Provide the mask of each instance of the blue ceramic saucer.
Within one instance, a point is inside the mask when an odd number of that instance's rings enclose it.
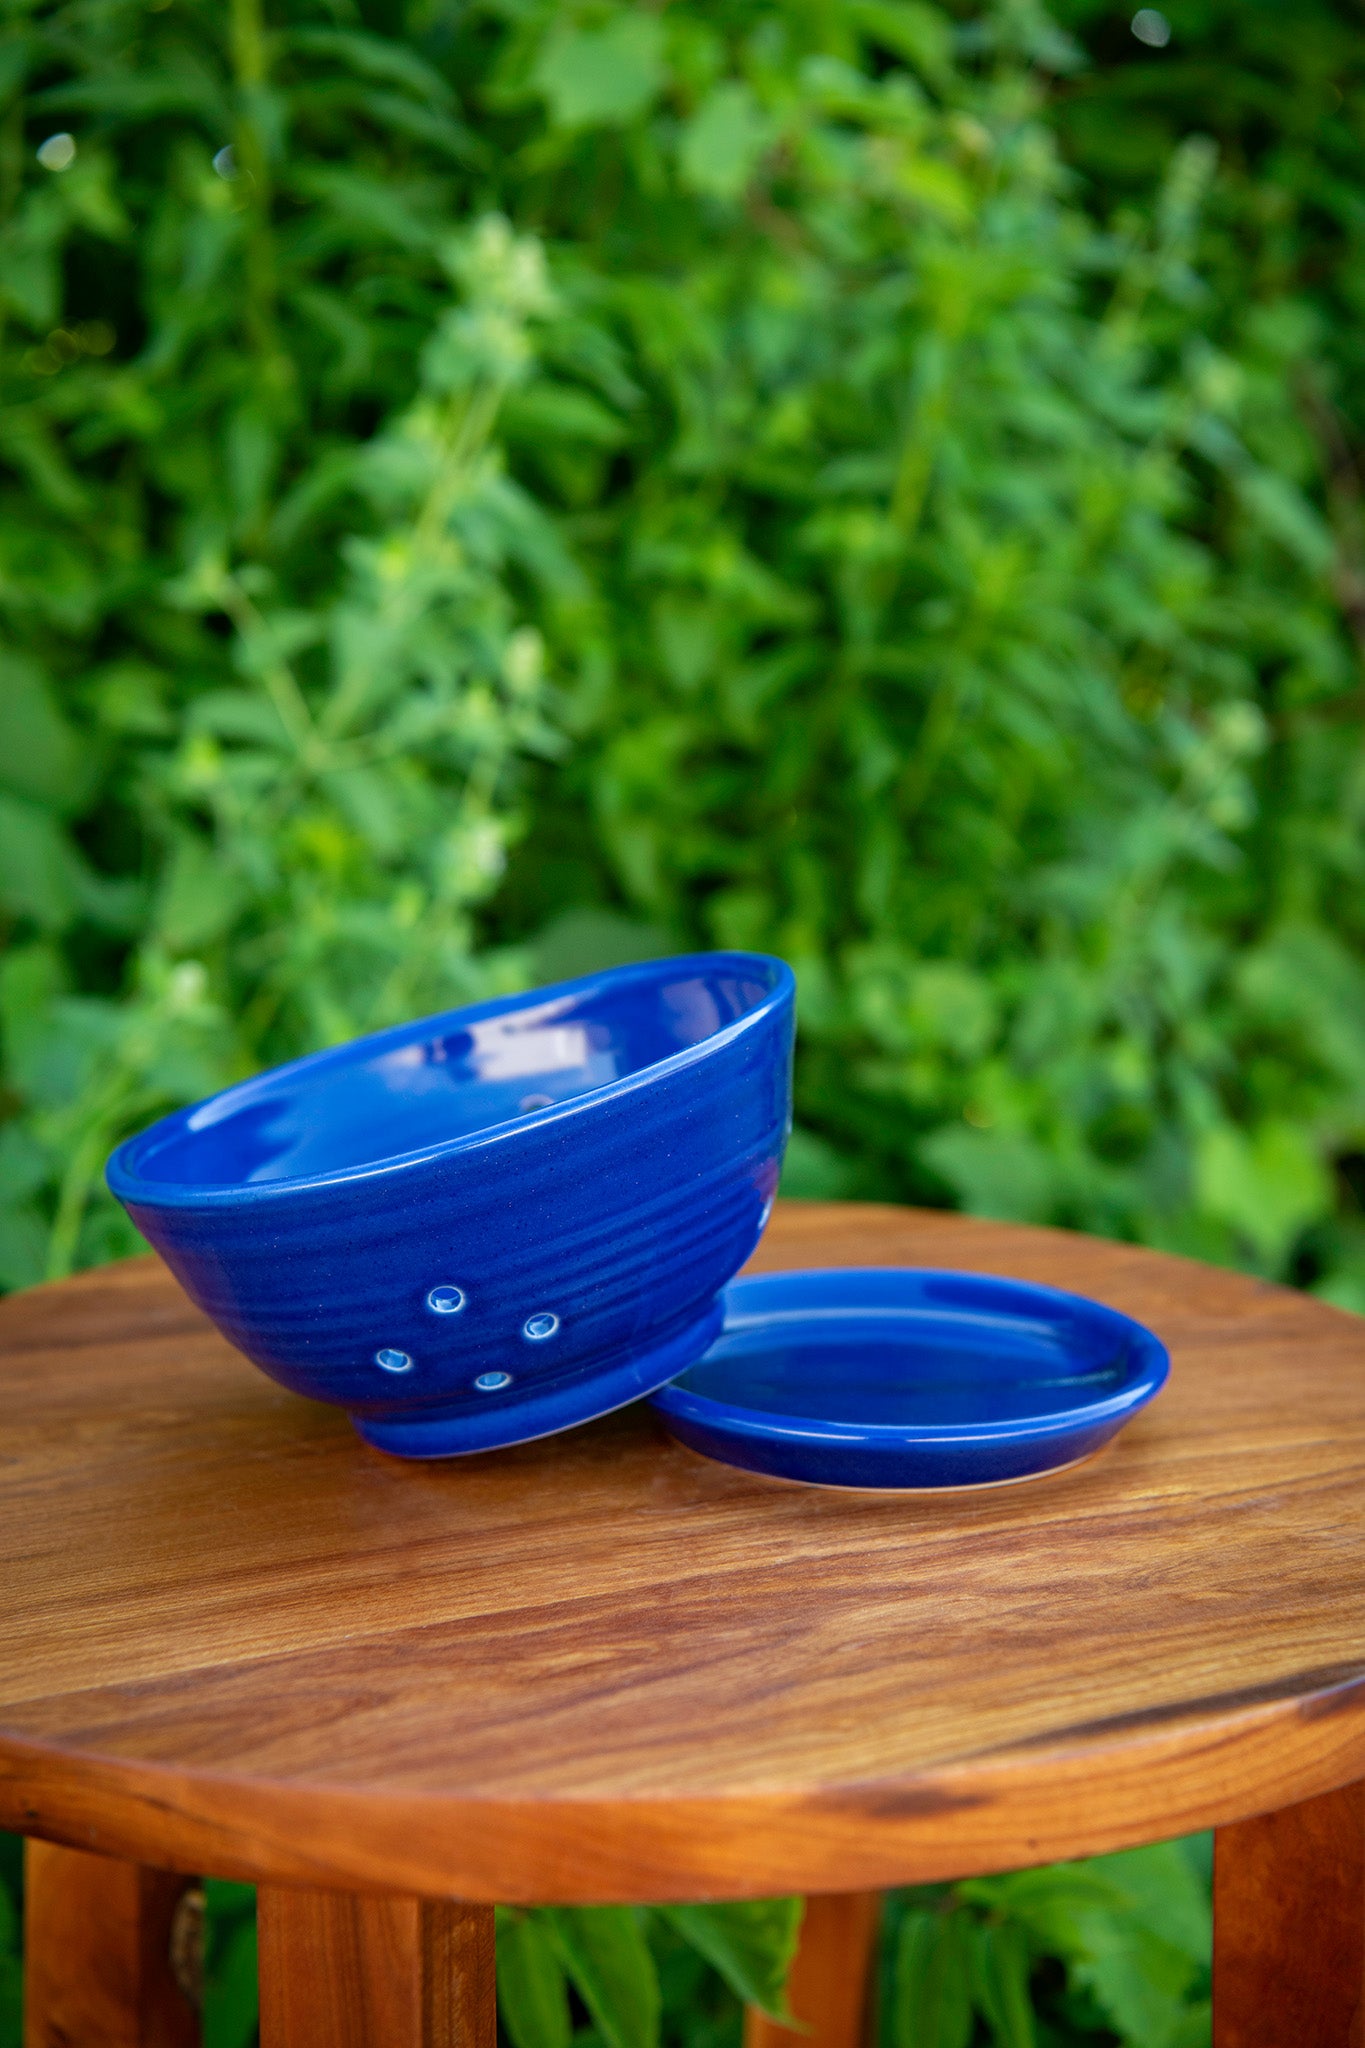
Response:
[[[1092,1455],[1157,1394],[1169,1372],[1168,1352],[1150,1331],[1107,1306],[1051,1288],[976,1274],[891,1268],[801,1271],[740,1279],[725,1289],[723,1331],[704,1357],[651,1399],[674,1436],[704,1455],[774,1477],[840,1488],[932,1489],[997,1485],[1054,1471]]]
[[[437,1457],[504,1446],[568,1427],[647,1393],[700,1357],[720,1329],[719,1293],[752,1252],[768,1217],[789,1127],[794,978],[780,960],[724,951],[642,963],[408,1023],[275,1069],[165,1119],[120,1147],[108,1166],[109,1185],[197,1303],[247,1357],[295,1392],[343,1406],[368,1442],[400,1456]]]

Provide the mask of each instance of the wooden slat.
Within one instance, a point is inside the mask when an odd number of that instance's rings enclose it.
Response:
[[[802,2027],[789,2029],[753,2007],[745,2011],[744,2048],[865,2048],[871,2032],[875,1961],[882,1897],[877,1893],[815,1895],[807,1900],[798,1947],[787,1986],[788,2008]]]
[[[1214,2048],[1362,2048],[1365,2043],[1365,1786],[1365,1782],[1218,1830],[1215,1840]]]
[[[0,1302],[5,1400],[0,1415],[0,1823],[141,1860],[271,1882],[515,1903],[852,1892],[1074,1856],[1217,1825],[1322,1793],[1365,1774],[1365,1321],[1250,1277],[1070,1234],[858,1205],[778,1205],[757,1265],[918,1264],[1010,1273],[1096,1296],[1152,1325],[1173,1349],[1171,1384],[1102,1457],[1054,1479],[973,1494],[883,1498],[777,1486],[681,1450],[641,1404],[589,1426],[488,1456],[411,1466],[366,1449],[340,1413],[293,1397],[229,1350],[154,1261],[131,1262]]]
[[[493,1909],[450,1902],[262,1886],[258,1896],[261,2048],[496,2048]]]
[[[187,1880],[171,1873],[32,1840],[26,1844],[25,1899],[25,2048],[193,2048],[199,2039],[199,2017],[176,1982],[170,1955],[172,1920]]]

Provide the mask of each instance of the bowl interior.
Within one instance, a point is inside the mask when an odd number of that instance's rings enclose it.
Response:
[[[718,956],[713,965],[698,960],[662,961],[504,1003],[420,1021],[263,1075],[165,1122],[134,1143],[130,1166],[143,1181],[219,1188],[304,1178],[381,1163],[525,1116],[633,1075],[713,1036],[765,1003],[782,973],[776,962]]]
[[[1102,1306],[1012,1283],[969,1275],[889,1270],[760,1277],[736,1282],[727,1290],[725,1330],[706,1356],[674,1383],[676,1390],[736,1409],[822,1424],[932,1430],[1032,1422],[1089,1408],[1135,1388],[1150,1367],[1147,1333]]]

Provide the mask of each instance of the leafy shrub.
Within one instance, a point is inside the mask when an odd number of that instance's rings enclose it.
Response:
[[[885,2048],[969,2048],[981,2031],[1000,2048],[1079,2048],[1081,2044],[1118,2042],[1122,2048],[1206,2048],[1210,2037],[1210,1837],[1203,1836],[1089,1860],[897,1895],[888,1914],[883,1996]]]
[[[1221,345],[1206,332],[1214,303],[1192,262],[1212,153],[1196,139],[1178,151],[1147,223],[1100,234],[1069,199],[1020,51],[1066,62],[1044,23],[1014,14],[983,25],[974,63],[955,67],[922,16],[853,7],[831,16],[711,9],[704,73],[679,56],[652,103],[592,124],[551,101],[539,219],[567,286],[610,316],[642,394],[620,419],[608,487],[558,484],[603,602],[601,638],[569,703],[574,752],[540,783],[504,902],[528,921],[554,886],[573,902],[595,883],[681,938],[774,945],[799,966],[804,1034],[797,1103],[825,1189],[951,1198],[990,1213],[1064,1221],[1283,1271],[1335,1202],[1330,1162],[1356,1145],[1361,1044],[1334,1036],[1361,1004],[1359,938],[1342,885],[1359,857],[1355,666],[1329,586],[1333,544],[1317,500],[1318,452],[1289,394],[1306,333],[1271,305]],[[703,147],[742,105],[752,151],[731,175]],[[535,93],[543,46],[529,35],[500,76],[517,105]],[[611,275],[595,264],[604,185],[611,191]]]
[[[1105,208],[1139,206],[1179,140],[1192,131],[1208,135],[1218,145],[1220,168],[1203,249],[1204,269],[1215,286],[1218,324],[1232,333],[1248,304],[1291,303],[1313,321],[1316,400],[1328,399],[1349,425],[1330,453],[1333,468],[1360,443],[1362,346],[1360,162],[1365,135],[1365,61],[1354,11],[1344,0],[1303,0],[1291,16],[1262,0],[1168,0],[1165,44],[1144,44],[1133,33],[1130,13],[1099,0],[1058,0],[1053,12],[1081,41],[1089,59],[1069,73],[1054,96],[1049,114],[1069,160],[1084,171],[1088,188]]]
[[[1296,302],[1264,298],[1229,332],[1195,262],[1212,152],[1184,142],[1151,206],[1103,233],[1078,206],[1043,120],[1042,80],[1073,57],[1047,20],[1017,5],[964,30],[912,0],[846,0],[818,12],[765,0],[702,0],[655,15],[494,4],[341,24],[298,0],[268,29],[251,0],[233,11],[75,1],[11,17],[8,223],[0,256],[11,400],[3,416],[0,588],[9,644],[0,771],[0,886],[12,925],[0,994],[9,1085],[0,1276],[13,1284],[127,1247],[131,1236],[98,1188],[100,1158],[123,1128],[262,1061],[532,973],[547,926],[565,966],[564,917],[592,905],[656,943],[763,943],[796,961],[803,995],[796,1187],[903,1194],[1116,1232],[1354,1289],[1361,1241],[1351,1180],[1362,1119],[1358,670],[1336,599],[1320,450],[1293,394],[1314,345]]]
[[[891,1894],[885,1911],[877,1997],[879,2048],[966,2048],[982,2037],[1002,2048],[1203,2048],[1209,2040],[1209,1837],[1065,1865]],[[724,2048],[739,2048],[742,2000],[783,2016],[783,1985],[800,1919],[799,1901],[779,1900],[740,1906],[499,1911],[498,2005],[503,2031],[512,2048]],[[258,2026],[254,1894],[250,1886],[208,1881],[204,2048],[252,2048]],[[20,2048],[17,1916],[0,1869],[0,2048]]]
[[[0,881],[11,929],[0,989],[12,1110],[2,1138],[8,1204],[0,1231],[0,1279],[13,1284],[131,1247],[133,1238],[98,1190],[103,1156],[119,1131],[272,1057],[497,985],[498,964],[472,964],[470,912],[499,874],[513,818],[508,773],[520,759],[553,750],[540,639],[512,585],[571,595],[579,584],[548,517],[506,473],[495,429],[507,393],[535,373],[535,326],[552,302],[541,247],[493,215],[465,227],[450,168],[469,148],[448,86],[415,49],[306,21],[281,36],[292,91],[263,83],[264,33],[250,6],[238,7],[227,51],[218,14],[77,6],[11,27],[9,79],[32,74],[25,121],[77,120],[81,142],[26,163],[1,263],[10,379],[0,503],[0,599],[10,631],[0,715]],[[428,171],[402,171],[414,127]],[[274,167],[272,140],[288,130],[290,165]]]
[[[1043,1869],[894,1894],[887,1901],[876,1990],[881,2048],[966,2048],[979,2035],[1006,2048],[1206,2048],[1209,2037],[1209,1837]],[[498,1913],[500,2021],[514,2048],[688,2048],[739,2048],[742,2000],[783,2016],[783,1986],[801,1916],[798,1900],[725,1907],[546,1909]],[[236,2029],[207,2048],[250,2048],[255,1986],[244,1983],[235,2005]],[[218,2006],[229,2010],[226,1982],[220,1980]]]

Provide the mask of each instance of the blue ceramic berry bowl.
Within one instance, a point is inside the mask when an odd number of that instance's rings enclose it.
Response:
[[[702,1454],[770,1476],[828,1486],[911,1490],[996,1485],[1059,1470],[1096,1452],[1157,1394],[1169,1373],[1168,1353],[1153,1332],[1101,1303],[1044,1286],[971,1273],[890,1268],[816,1270],[741,1278],[725,1290],[723,1333],[703,1358],[652,1398],[674,1436]]]
[[[702,1356],[721,1326],[720,1292],[753,1250],[769,1213],[789,1127],[794,980],[783,962],[760,955],[716,953],[642,963],[403,1025],[272,1070],[160,1122],[118,1148],[107,1169],[110,1187],[189,1293],[231,1342],[271,1376],[301,1394],[342,1405],[366,1440],[396,1454],[424,1458],[486,1449],[564,1429],[654,1389]]]

